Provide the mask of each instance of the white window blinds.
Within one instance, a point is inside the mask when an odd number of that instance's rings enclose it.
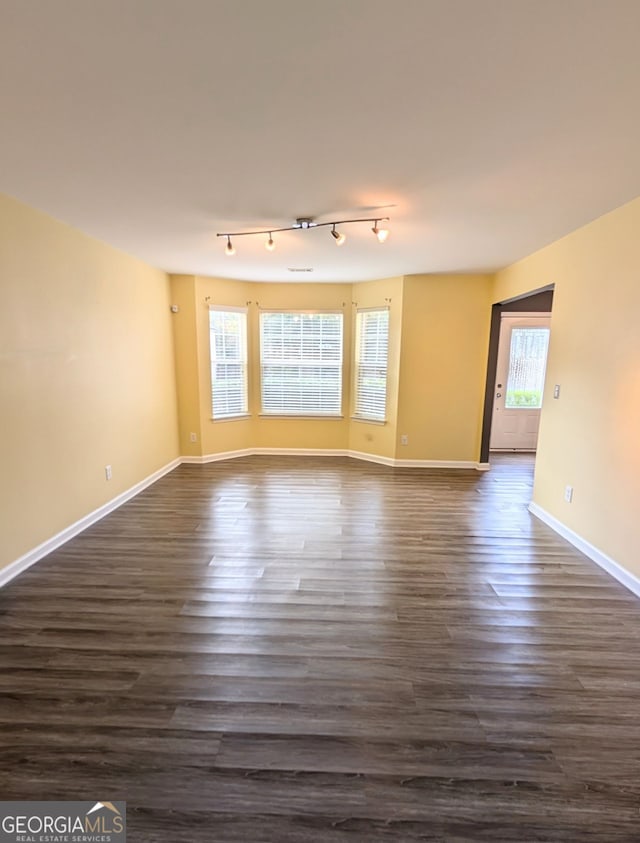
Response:
[[[355,417],[383,422],[386,417],[387,365],[388,356],[389,314],[388,308],[359,310],[356,316],[355,402]]]
[[[329,312],[276,312],[264,311],[260,315],[262,413],[269,414],[329,416],[341,414],[342,392],[343,318],[341,313]]]
[[[211,308],[209,312],[210,326],[211,379],[212,393],[212,413],[214,419],[227,418],[248,413],[247,368],[247,315],[244,309]]]

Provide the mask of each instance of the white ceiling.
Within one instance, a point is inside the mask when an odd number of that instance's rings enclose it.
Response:
[[[257,280],[352,281],[412,273],[480,271],[502,267],[640,194],[640,1],[634,0],[154,0],[0,0],[0,189],[158,267],[171,271]],[[276,252],[266,253],[262,237],[237,239],[235,257],[229,258],[215,232],[287,225],[300,215],[322,219],[389,214],[392,234],[381,246],[364,224],[346,227],[347,242],[337,249],[326,228],[278,235]],[[288,267],[313,267],[314,273],[293,275]]]

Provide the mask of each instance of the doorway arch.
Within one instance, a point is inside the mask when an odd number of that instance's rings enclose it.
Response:
[[[491,428],[493,417],[494,398],[496,383],[496,375],[501,318],[503,313],[512,312],[552,312],[554,285],[550,284],[516,297],[510,298],[492,305],[485,391],[480,455],[479,462],[485,466],[489,463]]]

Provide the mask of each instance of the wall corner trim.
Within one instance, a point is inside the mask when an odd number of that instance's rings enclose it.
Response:
[[[181,464],[182,460],[177,458],[166,465],[67,527],[0,570],[0,587],[4,586],[21,573],[46,556],[73,538],[135,496]]]
[[[607,572],[615,579],[638,597],[640,597],[640,579],[602,551],[598,549],[553,516],[533,501],[529,505],[529,511],[536,517],[547,525]]]

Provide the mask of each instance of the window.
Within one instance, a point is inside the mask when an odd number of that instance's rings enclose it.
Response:
[[[214,419],[229,418],[246,414],[248,410],[247,367],[247,315],[245,309],[221,308],[211,308],[209,312],[210,320],[210,343],[212,394],[212,413]]]
[[[549,328],[513,327],[511,333],[509,367],[505,403],[507,409],[541,409],[550,332]]]
[[[262,412],[268,414],[334,416],[340,415],[342,403],[342,374],[343,318],[340,312],[277,312],[263,311],[260,315]]]
[[[356,316],[355,400],[355,409],[354,414],[356,418],[378,421],[384,421],[386,417],[386,401],[388,346],[389,312],[388,308],[359,310]]]

